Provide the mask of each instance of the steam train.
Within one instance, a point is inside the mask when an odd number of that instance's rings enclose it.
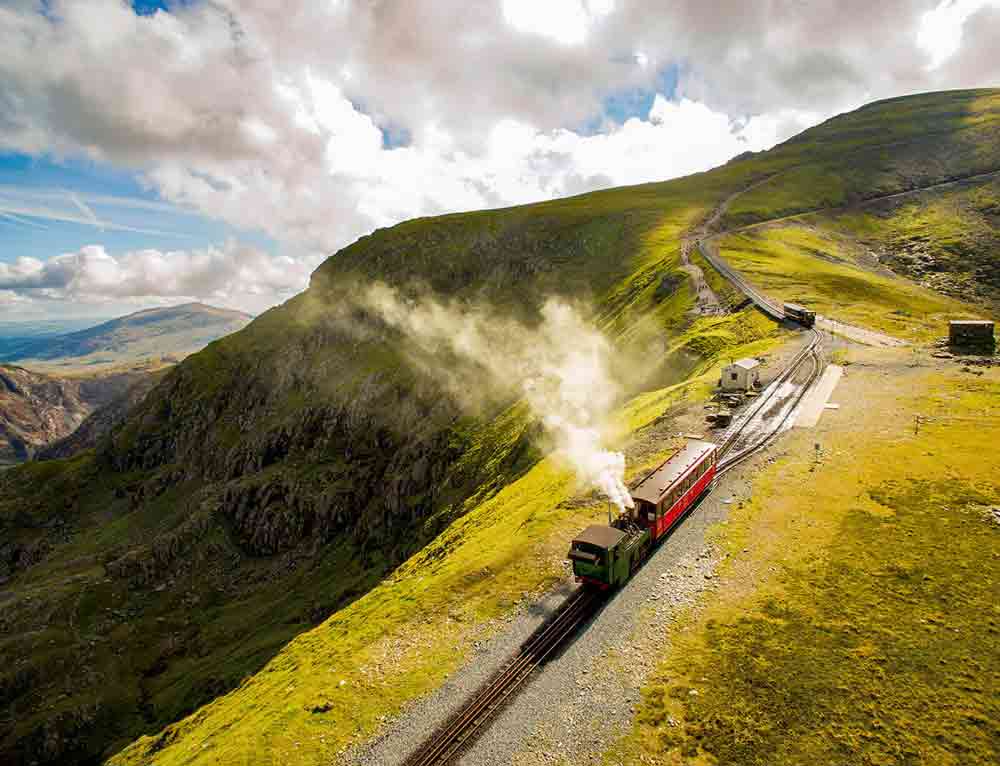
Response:
[[[691,440],[643,479],[631,492],[635,507],[624,512],[611,525],[593,525],[586,528],[573,540],[567,556],[572,563],[576,581],[605,589],[620,586],[630,578],[649,554],[652,547],[663,539],[707,489],[715,476],[718,460],[718,446],[710,442]]]

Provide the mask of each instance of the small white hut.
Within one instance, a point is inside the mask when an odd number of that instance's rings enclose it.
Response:
[[[720,388],[724,391],[748,391],[759,382],[759,372],[760,364],[755,358],[743,358],[728,365],[723,369],[720,381]]]

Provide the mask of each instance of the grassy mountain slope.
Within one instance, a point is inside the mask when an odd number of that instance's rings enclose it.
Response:
[[[71,763],[109,754],[140,733],[150,733],[114,759],[122,763],[265,762],[326,762],[344,743],[377,727],[380,718],[440,680],[472,639],[526,595],[554,580],[569,531],[600,513],[601,504],[577,487],[569,473],[535,447],[535,427],[522,406],[500,400],[471,417],[428,375],[407,363],[407,340],[352,304],[352,290],[371,280],[495,306],[530,322],[544,297],[558,294],[586,304],[624,358],[642,352],[619,417],[623,444],[637,443],[635,471],[668,449],[656,423],[679,401],[705,395],[716,368],[731,353],[760,353],[783,337],[753,311],[717,318],[694,318],[690,290],[676,278],[680,237],[733,193],[769,178],[737,221],[799,209],[778,179],[836,188],[835,202],[999,168],[997,92],[934,95],[883,103],[831,121],[774,150],[698,176],[514,208],[416,220],[364,237],[319,267],[307,292],[199,352],[171,371],[125,423],[92,454],[20,469],[0,477],[0,531],[8,542],[1,573],[12,596],[0,605],[3,697],[12,703],[0,726],[0,754]],[[927,133],[958,147],[919,172]],[[904,293],[932,302],[932,293],[900,281]],[[872,272],[851,265],[850,278],[867,284]],[[864,169],[878,155],[877,175]],[[840,169],[856,153],[851,174]]]
[[[64,334],[0,339],[0,361],[15,361],[35,367],[91,367],[97,365],[118,365],[151,357],[182,357],[202,348],[212,341],[244,327],[253,318],[242,312],[218,308],[198,303],[144,310],[87,328]]]

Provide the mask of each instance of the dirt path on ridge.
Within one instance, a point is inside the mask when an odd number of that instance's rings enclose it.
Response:
[[[700,267],[690,261],[690,249],[696,245],[696,240],[689,238],[684,238],[681,243],[680,260],[681,268],[686,271],[691,279],[696,296],[696,309],[699,314],[704,316],[721,314],[725,313],[725,308],[716,294],[708,284],[703,271]]]

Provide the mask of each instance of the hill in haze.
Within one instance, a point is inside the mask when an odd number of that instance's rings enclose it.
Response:
[[[177,306],[148,309],[83,329],[56,335],[0,338],[0,361],[48,369],[122,365],[156,357],[173,357],[174,361],[202,348],[210,342],[244,327],[253,317],[242,312],[214,307],[199,303],[192,303]]]
[[[613,414],[622,441],[649,439],[630,464],[635,473],[665,455],[670,413],[683,402],[702,402],[725,361],[777,348],[791,335],[750,309],[702,317],[681,260],[682,239],[714,216],[729,235],[718,247],[775,295],[820,306],[828,313],[920,344],[943,332],[945,320],[980,310],[935,292],[926,267],[933,261],[952,295],[966,282],[996,284],[997,258],[976,248],[995,234],[996,173],[1000,172],[1000,89],[922,95],[880,102],[830,120],[773,149],[699,175],[524,206],[412,220],[359,239],[317,269],[307,291],[177,364],[95,450],[0,473],[0,659],[0,695],[10,706],[0,721],[0,760],[46,763],[185,764],[258,762],[331,763],[342,748],[376,730],[405,704],[438,686],[488,627],[565,575],[561,565],[569,535],[606,513],[606,505],[549,456],[539,418],[514,391],[498,391],[468,407],[468,395],[487,386],[449,357],[426,351],[398,328],[407,319],[357,302],[358,289],[379,283],[427,309],[421,325],[468,336],[483,318],[500,327],[542,327],[554,299],[571,304],[606,338],[622,391]],[[951,193],[962,196],[955,209],[992,231],[957,243],[933,201]],[[107,334],[123,347],[144,326],[141,322]],[[64,347],[99,356],[86,335]],[[438,322],[454,310],[471,319],[465,326]],[[822,689],[832,699],[851,690],[847,684]],[[820,209],[820,221],[793,218]],[[722,216],[721,204],[742,193]]]

